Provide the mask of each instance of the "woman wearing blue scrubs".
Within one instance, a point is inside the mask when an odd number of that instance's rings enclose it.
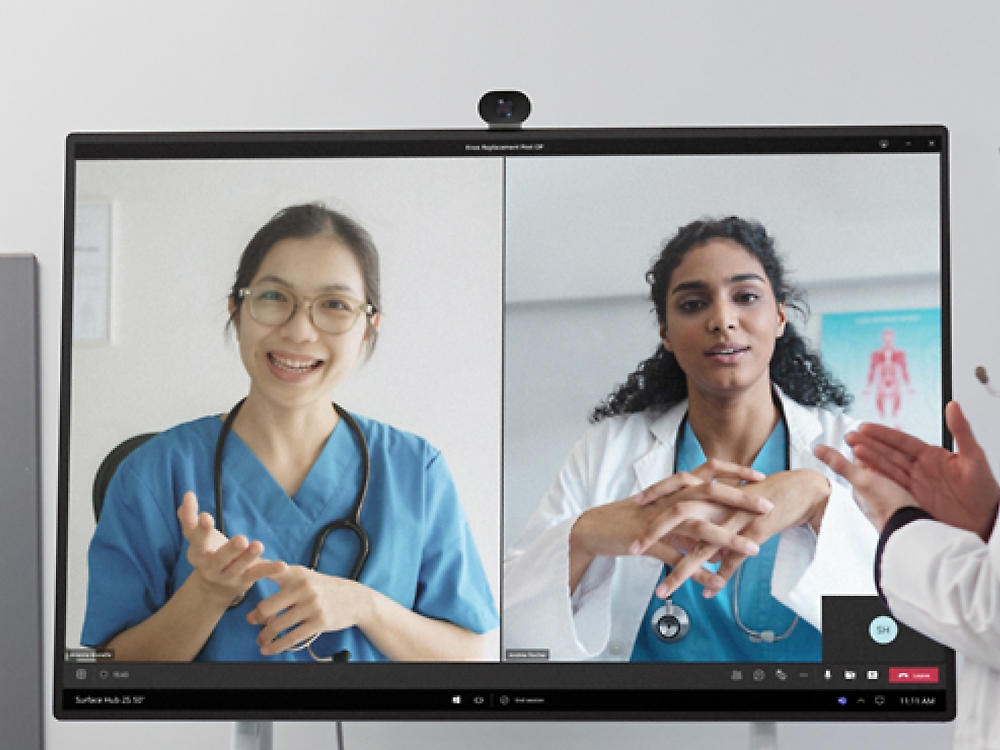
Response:
[[[786,318],[799,300],[762,225],[734,217],[690,223],[668,242],[648,274],[661,340],[655,352],[593,414],[594,425],[573,449],[554,484],[506,556],[504,586],[504,649],[546,649],[552,660],[683,661],[820,661],[823,595],[871,595],[875,536],[844,485],[811,454],[816,444],[847,450],[842,438],[855,424],[841,412],[850,399]]]
[[[225,415],[213,415],[164,431],[124,460],[111,481],[89,553],[89,589],[82,643],[109,649],[118,660],[325,660],[348,651],[352,660],[463,660],[483,658],[482,634],[498,626],[498,619],[489,586],[450,474],[441,454],[421,438],[354,414],[364,443],[331,403],[332,395],[361,357],[372,354],[378,330],[380,302],[378,256],[369,235],[352,220],[314,203],[285,209],[259,230],[243,252],[229,299],[229,312],[251,385],[225,439],[221,468],[225,536],[215,516],[214,458]],[[370,540],[370,553],[357,581],[348,576],[360,546],[353,534],[335,530],[325,541],[315,570],[309,567],[314,538],[325,525],[350,515],[362,481],[364,448],[370,456],[370,479],[360,521]]]

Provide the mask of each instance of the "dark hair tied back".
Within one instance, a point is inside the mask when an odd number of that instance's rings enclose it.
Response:
[[[306,239],[317,236],[327,237],[340,242],[355,256],[361,272],[366,300],[377,311],[381,311],[379,256],[371,237],[361,225],[344,215],[317,202],[292,206],[282,209],[257,231],[242,253],[234,282],[229,295],[234,311],[229,320],[231,325],[238,317],[243,301],[238,292],[252,283],[269,251],[278,243],[286,239]],[[369,358],[375,349],[377,332],[368,319],[369,335],[366,354]]]

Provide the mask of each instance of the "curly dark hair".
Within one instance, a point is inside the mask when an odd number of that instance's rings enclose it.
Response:
[[[760,263],[769,281],[777,301],[807,317],[808,309],[802,294],[787,281],[782,260],[775,249],[773,240],[760,223],[731,216],[717,220],[707,219],[692,222],[680,228],[675,236],[667,242],[646,276],[657,318],[662,325],[666,319],[666,298],[671,275],[689,251],[714,239],[726,239],[738,243]],[[847,407],[853,398],[824,366],[818,353],[813,351],[790,322],[776,343],[770,366],[770,379],[793,399],[803,405]],[[640,412],[648,409],[663,411],[687,397],[687,379],[674,354],[667,351],[661,342],[652,357],[642,362],[627,380],[594,409],[590,419],[592,423],[616,415]]]

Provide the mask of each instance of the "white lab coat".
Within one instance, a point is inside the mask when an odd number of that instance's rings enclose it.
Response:
[[[892,533],[885,544],[881,561],[881,589],[894,615],[912,628],[956,650],[964,659],[959,674],[955,750],[1000,750],[1000,521],[996,524],[988,544],[975,534],[924,518],[910,522]]]
[[[609,418],[590,428],[573,448],[555,482],[505,557],[503,633],[505,649],[548,649],[550,660],[571,661],[590,660],[627,661],[663,564],[650,557],[599,557],[591,564],[571,598],[569,590],[569,534],[578,517],[588,508],[626,498],[674,473],[675,443],[679,425],[688,408],[685,401],[660,414],[640,413]],[[818,537],[807,524],[789,529],[781,534],[771,585],[772,595],[820,630],[822,595],[874,595],[873,562],[878,534],[856,506],[849,487],[811,454],[814,445],[827,444],[847,453],[842,437],[857,423],[843,415],[819,408],[805,407],[780,393],[788,427],[790,468],[813,468],[829,478],[833,489]]]

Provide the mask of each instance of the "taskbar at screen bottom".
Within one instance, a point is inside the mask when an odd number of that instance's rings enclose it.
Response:
[[[832,690],[619,690],[615,691],[593,690],[457,690],[215,689],[119,690],[63,689],[60,718],[243,718],[249,716],[273,718],[395,718],[411,720],[474,719],[502,720],[505,716],[526,719],[578,720],[625,717],[650,720],[728,718],[733,720],[778,719],[802,720],[813,716],[825,720],[948,720],[955,710],[944,689]]]

